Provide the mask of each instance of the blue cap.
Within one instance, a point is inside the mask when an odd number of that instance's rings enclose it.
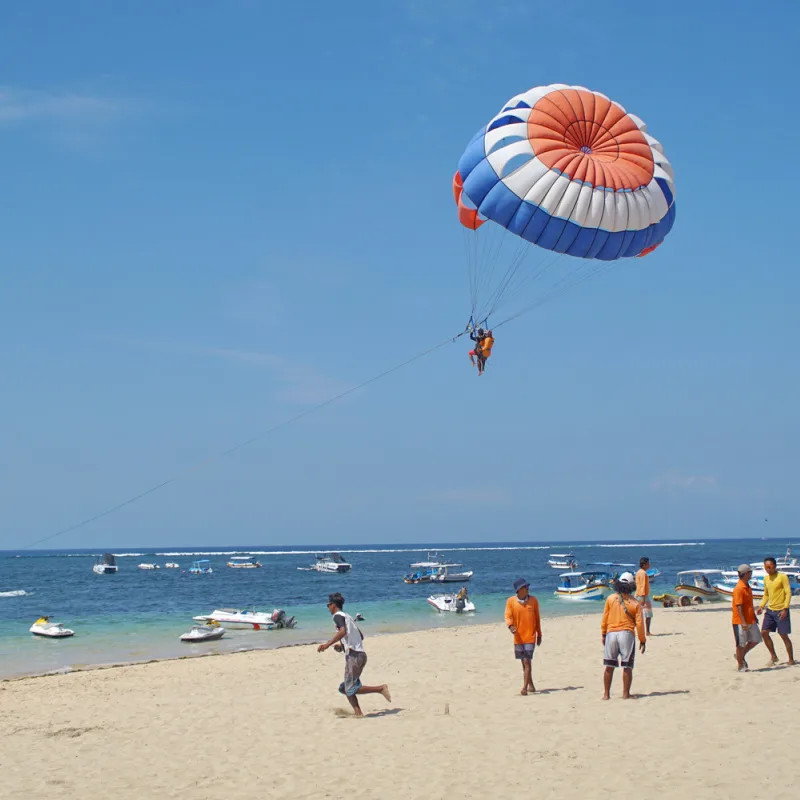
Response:
[[[524,587],[529,587],[529,582],[522,578],[517,578],[513,583],[514,591],[517,592]]]

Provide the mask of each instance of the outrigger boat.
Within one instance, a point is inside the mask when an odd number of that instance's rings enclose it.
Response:
[[[614,591],[611,585],[612,577],[608,572],[601,571],[566,572],[560,575],[561,583],[555,590],[555,596],[567,600],[579,601],[596,600],[603,600]]]
[[[244,556],[240,557],[231,557],[227,564],[228,568],[246,569],[261,568],[262,564],[256,560],[255,556]]]
[[[693,598],[698,596],[707,601],[719,600],[722,595],[715,590],[714,583],[723,581],[722,571],[713,569],[698,569],[678,572],[674,591],[676,595]]]
[[[557,569],[566,569],[573,570],[577,568],[578,562],[574,554],[568,553],[563,554],[550,554],[549,559],[547,563],[550,568]]]
[[[191,574],[212,574],[213,572],[209,559],[201,559],[193,561],[191,567],[187,570]]]

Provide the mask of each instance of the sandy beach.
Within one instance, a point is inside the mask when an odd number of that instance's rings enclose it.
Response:
[[[324,798],[519,796],[581,798],[610,791],[745,798],[767,788],[757,782],[762,772],[773,773],[768,793],[774,798],[797,796],[793,754],[800,736],[796,701],[800,694],[800,667],[766,668],[767,650],[762,644],[749,657],[751,672],[739,674],[735,669],[729,607],[722,604],[700,608],[657,611],[646,655],[637,657],[632,701],[619,700],[621,674],[616,675],[611,702],[602,702],[602,653],[598,615],[543,620],[544,640],[533,661],[537,695],[520,697],[521,669],[513,657],[511,637],[501,622],[490,625],[366,638],[369,660],[363,682],[390,684],[392,703],[375,694],[361,699],[366,719],[352,718],[346,699],[337,693],[343,666],[342,656],[308,646],[138,665],[1,682],[3,796],[9,798]],[[788,760],[768,766],[763,748],[777,746]]]

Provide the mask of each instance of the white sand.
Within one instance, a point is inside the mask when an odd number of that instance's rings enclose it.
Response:
[[[742,799],[763,794],[773,800],[798,796],[800,728],[800,667],[763,669],[768,653],[762,644],[750,654],[751,673],[736,673],[729,607],[718,606],[657,612],[647,654],[637,657],[632,701],[619,700],[621,673],[616,676],[611,702],[602,702],[602,652],[598,615],[544,620],[544,644],[533,659],[537,696],[520,697],[521,669],[513,657],[512,638],[502,624],[366,638],[369,662],[363,677],[365,684],[388,682],[394,698],[389,705],[379,694],[362,698],[366,719],[352,718],[346,699],[337,693],[344,660],[331,650],[320,655],[310,646],[132,666],[0,683],[1,798],[21,798],[389,798],[534,797],[584,800],[616,791],[641,797]]]

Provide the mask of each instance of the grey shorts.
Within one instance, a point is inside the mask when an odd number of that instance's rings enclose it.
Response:
[[[634,665],[636,641],[636,637],[633,631],[615,631],[606,633],[604,651],[604,660],[603,662],[606,667],[613,667],[622,666],[623,668],[632,669]]]
[[[350,651],[345,657],[345,671],[344,680],[339,686],[339,692],[348,696],[354,696],[362,686],[360,676],[367,663],[367,654],[364,652]]]
[[[532,660],[535,648],[535,643],[528,643],[526,644],[514,644],[514,648],[515,658],[519,660]]]
[[[643,618],[652,618],[653,616],[652,601],[650,595],[637,595],[635,599],[642,605]]]
[[[734,636],[737,647],[745,647],[750,643],[760,643],[763,639],[757,622],[753,622],[746,630],[740,625],[734,624],[733,627]]]

